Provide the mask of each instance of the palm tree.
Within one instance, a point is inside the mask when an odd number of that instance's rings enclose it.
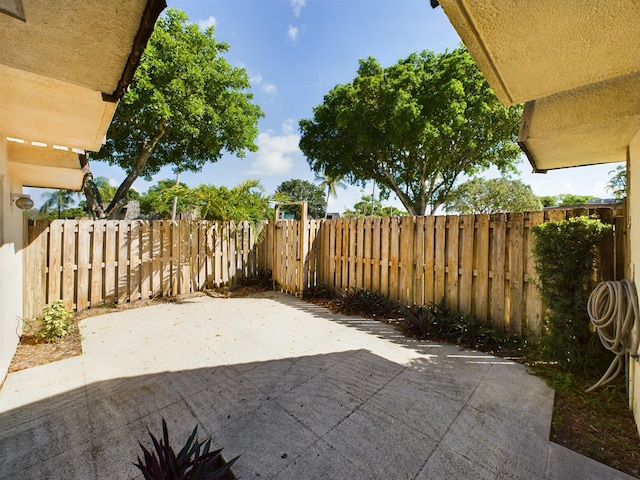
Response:
[[[272,203],[289,199],[281,194],[265,195],[261,184],[258,180],[250,179],[231,189],[224,186],[200,185],[194,192],[203,218],[209,220],[218,220],[226,223],[232,221],[236,223],[246,221],[261,234],[261,222],[269,217]]]
[[[103,206],[107,205],[113,198],[117,190],[117,187],[112,186],[108,178],[104,176],[100,176],[93,179],[100,194]]]
[[[343,181],[345,176],[332,176],[327,174],[324,171],[319,174],[317,174],[315,180],[320,182],[319,186],[323,189],[325,188],[327,189],[325,210],[325,219],[327,218],[329,198],[332,197],[334,198],[337,197],[337,193],[336,189],[339,188],[347,189],[347,185]]]
[[[59,220],[62,216],[62,212],[70,207],[73,202],[73,196],[76,192],[69,190],[58,189],[50,193],[44,194],[45,201],[39,210],[42,213],[48,213],[54,210],[57,210],[57,217]]]

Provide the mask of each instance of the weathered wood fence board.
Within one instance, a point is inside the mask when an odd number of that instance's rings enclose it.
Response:
[[[535,277],[532,226],[548,221],[558,221],[578,215],[596,214],[604,221],[614,225],[614,231],[602,241],[599,270],[601,279],[622,279],[628,264],[626,226],[623,208],[582,209],[484,215],[409,217],[322,220],[265,222],[260,242],[247,223],[236,225],[213,222],[167,221],[39,221],[29,228],[25,250],[25,287],[24,318],[36,316],[45,304],[61,298],[68,307],[80,310],[106,303],[120,303],[187,293],[228,284],[240,278],[271,269],[276,288],[295,294],[322,284],[341,291],[358,288],[376,291],[406,305],[444,302],[449,308],[471,314],[501,330],[536,336],[542,331],[543,308],[533,281]]]
[[[258,256],[254,234],[247,223],[226,225],[213,222],[167,221],[115,221],[61,220],[57,221],[38,221],[28,229],[27,245],[24,251],[25,283],[24,318],[32,318],[38,315],[45,304],[62,299],[67,307],[80,311],[103,304],[133,302],[161,296],[178,295],[223,285],[242,277],[258,272]]]
[[[578,215],[597,214],[603,221],[614,224],[614,232],[601,244],[600,273],[602,279],[624,279],[626,233],[621,210],[609,208],[558,209],[541,212],[457,216],[399,217],[376,219],[343,219],[307,222],[309,230],[315,232],[310,238],[320,239],[309,243],[309,258],[316,259],[302,266],[308,270],[308,282],[302,286],[295,283],[296,275],[286,277],[286,272],[279,273],[280,278],[291,278],[279,287],[285,291],[297,293],[302,289],[319,284],[342,291],[359,288],[376,291],[404,304],[444,303],[447,307],[471,314],[499,329],[521,334],[538,335],[542,328],[543,307],[534,284],[535,272],[532,253],[533,241],[530,227],[548,221],[559,221]],[[299,221],[278,222],[278,236],[297,235]],[[295,265],[295,258],[287,257],[287,265],[266,263],[264,269],[286,268]],[[286,252],[279,252],[278,260]],[[281,230],[292,229],[290,234]]]

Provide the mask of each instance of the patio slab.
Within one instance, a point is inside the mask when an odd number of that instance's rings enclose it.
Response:
[[[211,435],[215,447],[223,447],[226,458],[241,455],[233,470],[240,478],[281,479],[617,479],[633,478],[548,441],[554,392],[519,364],[458,347],[406,339],[388,325],[366,319],[342,316],[283,294],[270,292],[252,298],[230,299],[203,297],[89,318],[81,322],[84,355],[8,375],[0,395],[0,479],[30,478],[57,479],[119,479],[142,478],[133,464],[140,452],[138,441],[149,446],[147,429],[159,436],[163,417],[178,448],[197,424],[201,439]]]

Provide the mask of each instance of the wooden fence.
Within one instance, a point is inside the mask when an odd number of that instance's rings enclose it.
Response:
[[[598,208],[483,215],[408,217],[266,222],[264,241],[259,242],[247,223],[240,225],[184,221],[42,221],[29,228],[28,245],[25,249],[25,319],[37,316],[45,304],[61,298],[69,307],[81,310],[103,304],[131,302],[162,296],[177,295],[228,284],[236,279],[264,270],[272,270],[276,288],[297,295],[307,288],[322,284],[341,291],[358,288],[379,292],[407,305],[445,302],[452,309],[474,315],[501,330],[536,336],[541,331],[543,308],[532,280],[534,276],[531,227],[546,221],[559,221],[573,216],[595,214],[603,221],[614,225],[611,235],[604,240],[600,248],[599,273],[601,279],[625,279],[626,251],[626,234],[623,208]]]
[[[116,304],[166,296],[183,294],[228,284],[236,279],[256,272],[258,261],[254,233],[246,222],[239,225],[200,221],[119,221],[57,220],[52,222],[38,221],[28,228],[27,243],[24,253],[25,280],[23,314],[25,319],[37,316],[45,304],[62,299],[68,307],[79,311],[104,304]]]
[[[261,256],[263,269],[282,270],[275,278],[279,279],[278,287],[293,294],[320,283],[341,291],[358,288],[379,292],[407,305],[445,302],[452,309],[474,315],[501,330],[536,336],[541,331],[543,306],[532,281],[535,275],[533,256],[531,227],[546,221],[559,221],[575,216],[596,214],[604,222],[614,225],[614,229],[601,245],[598,271],[601,279],[624,279],[626,233],[622,208],[580,208],[506,214],[348,219],[307,221],[308,254],[297,246],[300,235],[300,222],[277,222],[277,229],[272,224],[266,237],[275,239]],[[291,269],[305,269],[301,277]],[[302,286],[295,281],[304,277]],[[277,250],[273,255],[269,254],[270,249]]]

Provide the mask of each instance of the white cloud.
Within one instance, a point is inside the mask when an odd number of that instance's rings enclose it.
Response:
[[[264,92],[270,95],[274,95],[277,94],[277,88],[274,84],[268,83],[263,86],[262,89]]]
[[[290,4],[293,10],[294,15],[299,18],[301,11],[301,10],[305,5],[306,4],[306,0],[290,0]]]
[[[272,175],[281,175],[290,173],[294,164],[294,156],[301,153],[298,146],[300,138],[298,134],[294,133],[293,126],[294,120],[288,120],[284,122],[282,127],[283,135],[277,135],[273,131],[269,131],[259,134],[256,143],[259,148],[256,159],[252,164],[251,174]]]
[[[291,135],[295,133],[297,129],[297,124],[294,119],[288,119],[283,122],[282,129],[284,134],[285,132],[285,135]]]
[[[217,22],[216,21],[215,17],[211,16],[209,18],[205,19],[201,19],[196,22],[200,28],[200,29],[205,30],[210,27],[215,26]]]
[[[277,94],[277,88],[275,84],[269,83],[262,85],[263,77],[259,74],[255,74],[250,77],[250,81],[251,85],[256,86],[261,86],[260,89],[269,95],[273,96]]]
[[[288,29],[287,34],[290,40],[294,43],[296,43],[298,39],[298,28],[291,25],[289,25]]]

